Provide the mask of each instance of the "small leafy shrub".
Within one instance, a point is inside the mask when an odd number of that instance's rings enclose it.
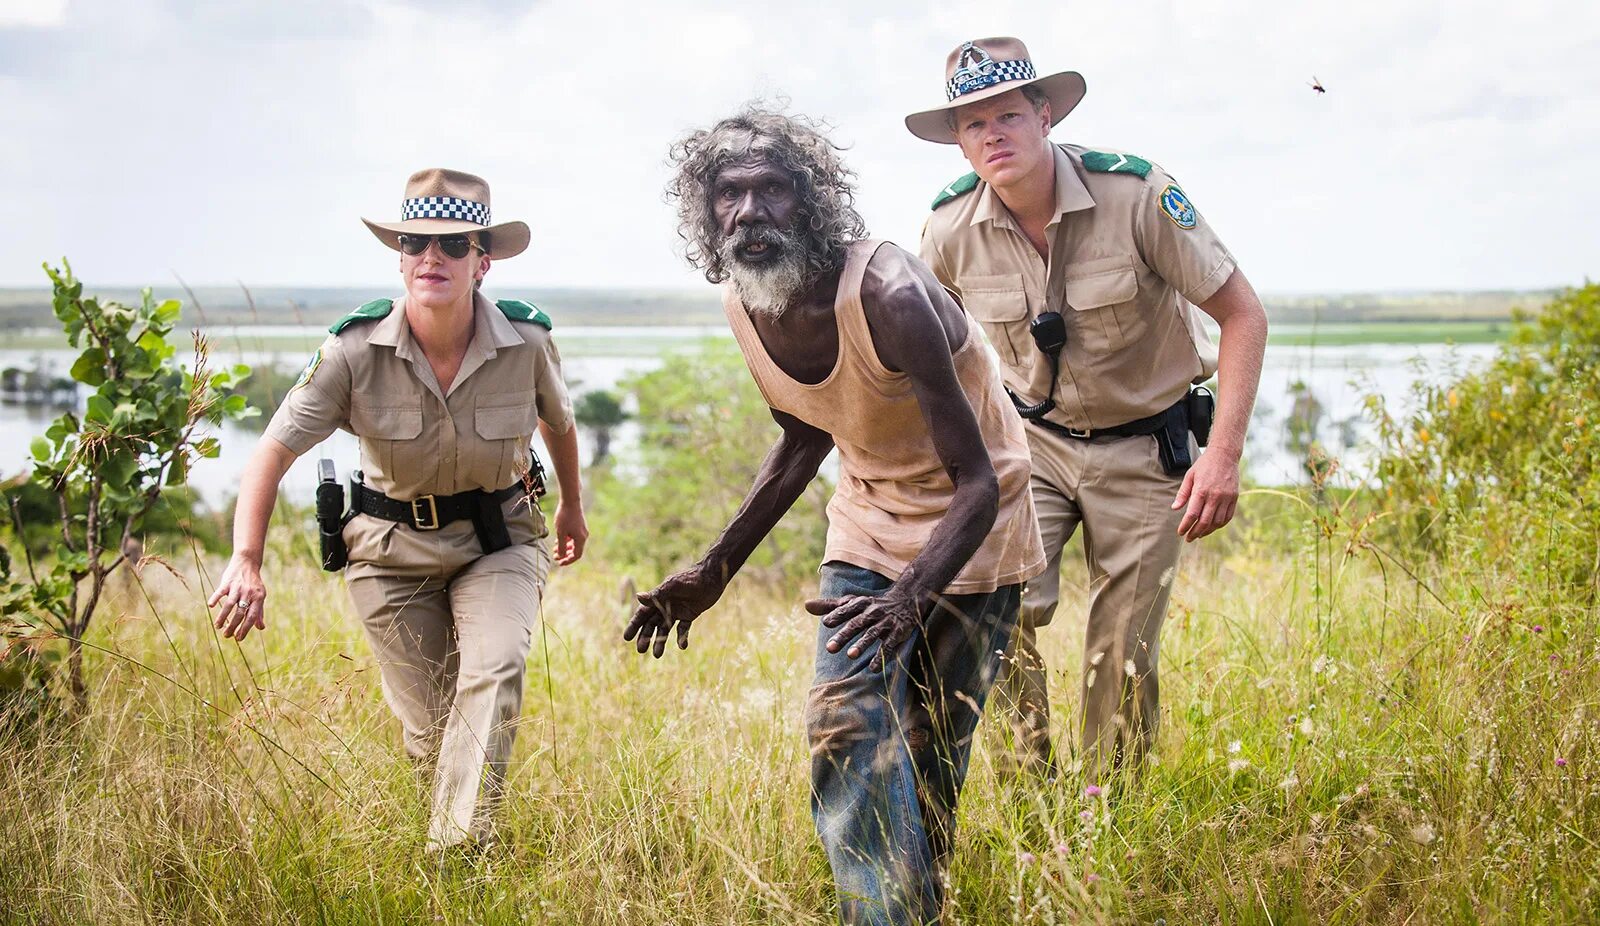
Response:
[[[632,395],[643,430],[638,448],[627,467],[591,469],[594,495],[590,520],[597,553],[615,568],[638,571],[650,580],[691,564],[713,542],[739,506],[765,456],[780,432],[735,346],[727,342],[709,342],[700,350],[673,355],[658,369],[626,380],[619,386]],[[826,532],[825,508],[832,489],[827,479],[818,477],[752,557],[742,572],[770,579],[799,579],[813,573],[820,563]]]
[[[1479,569],[1511,579],[1518,587],[1575,604],[1594,601],[1600,552],[1600,303],[1600,283],[1560,293],[1535,316],[1520,318],[1510,341],[1488,366],[1443,386],[1417,386],[1417,412],[1402,419],[1390,415],[1380,399],[1371,400],[1385,452],[1378,473],[1405,538],[1419,542],[1459,569]]]
[[[83,413],[65,412],[31,446],[34,467],[29,480],[57,499],[51,554],[36,559],[26,542],[27,524],[22,525],[23,576],[10,556],[0,560],[0,621],[9,642],[26,639],[30,647],[56,636],[66,639],[69,683],[77,706],[85,706],[88,697],[82,670],[83,640],[111,574],[143,553],[142,534],[165,488],[183,486],[193,460],[218,456],[220,444],[210,433],[224,420],[253,415],[244,397],[226,392],[251,373],[246,365],[215,372],[209,369],[207,343],[195,333],[193,368],[175,362],[176,348],[169,339],[182,311],[177,300],[155,302],[147,288],[136,307],[83,296],[83,287],[64,260],[64,270],[45,268],[53,284],[53,310],[72,348],[82,350],[71,368],[72,379],[91,388]]]

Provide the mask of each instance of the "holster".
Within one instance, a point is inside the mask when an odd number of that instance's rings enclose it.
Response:
[[[1190,430],[1194,434],[1197,445],[1202,448],[1207,446],[1215,412],[1215,398],[1208,388],[1201,386],[1191,388],[1183,400],[1186,405]]]
[[[316,490],[316,517],[318,528],[321,568],[326,571],[338,572],[348,564],[348,551],[342,533],[346,521],[344,488],[338,483],[332,459],[319,459],[319,480]]]
[[[1187,399],[1175,403],[1165,411],[1160,429],[1154,433],[1158,448],[1159,457],[1166,474],[1171,477],[1183,476],[1194,463],[1189,444],[1190,425]]]
[[[476,509],[471,517],[481,548],[486,555],[512,546],[512,541],[504,517],[501,505],[491,494],[485,493],[476,499]]]

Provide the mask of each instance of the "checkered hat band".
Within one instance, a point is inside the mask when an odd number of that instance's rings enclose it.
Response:
[[[432,196],[404,200],[402,206],[402,220],[425,218],[436,218],[462,220],[485,226],[490,225],[490,209],[486,204],[459,198],[444,196]]]
[[[1029,59],[994,61],[995,68],[990,74],[979,76],[963,76],[958,69],[957,76],[947,81],[947,101],[953,101],[960,96],[990,87],[1005,82],[1019,80],[1033,80],[1036,76],[1035,68]]]

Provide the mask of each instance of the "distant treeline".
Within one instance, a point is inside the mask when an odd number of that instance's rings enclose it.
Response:
[[[183,301],[186,324],[222,324],[326,325],[369,300],[399,296],[400,287],[272,287],[206,286],[187,291],[179,287],[155,287],[156,300],[171,298]],[[500,291],[491,286],[485,292],[492,298],[521,298],[535,302],[560,324],[589,325],[693,325],[721,323],[723,316],[718,293],[709,286],[697,291],[632,289],[548,289],[511,287]],[[0,288],[0,331],[58,326],[51,310],[49,288]],[[100,297],[132,304],[139,301],[138,289],[107,287],[96,290]]]
[[[1510,319],[1515,308],[1535,309],[1554,296],[1556,290],[1263,295],[1272,320],[1291,324],[1356,322],[1502,321]],[[371,299],[397,295],[397,287],[252,287],[196,287],[191,294],[177,287],[157,288],[156,299],[175,298],[184,301],[187,321],[203,324],[293,324],[324,325]],[[723,322],[718,293],[709,286],[699,290],[604,289],[542,289],[533,286],[489,294],[533,300],[560,324],[593,325],[714,325]],[[54,326],[47,288],[0,288],[0,331]],[[125,302],[138,302],[137,290],[106,288],[100,295]]]

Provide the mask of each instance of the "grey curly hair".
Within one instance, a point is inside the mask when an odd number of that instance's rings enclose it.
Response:
[[[754,101],[733,116],[720,121],[708,129],[695,131],[671,146],[668,161],[677,168],[665,191],[668,202],[676,202],[680,223],[678,232],[686,245],[685,259],[713,283],[724,282],[731,276],[717,244],[721,234],[712,211],[711,186],[724,167],[752,156],[765,156],[792,176],[801,206],[795,228],[807,250],[807,286],[843,264],[847,244],[867,237],[865,222],[855,208],[854,174],[837,154],[844,149],[824,135],[824,124],[800,115],[791,116]]]

